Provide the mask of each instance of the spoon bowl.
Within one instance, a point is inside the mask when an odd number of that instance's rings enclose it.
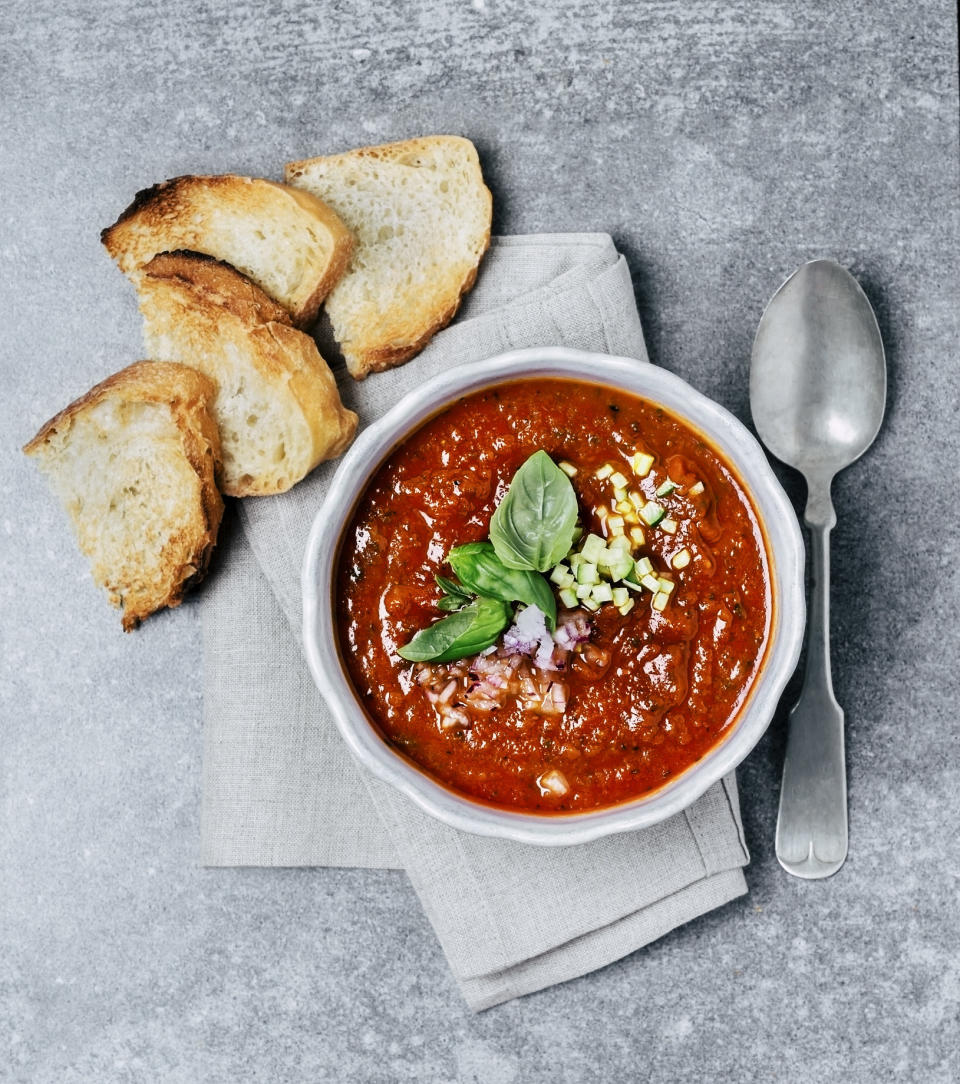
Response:
[[[883,346],[874,311],[856,279],[843,267],[826,259],[802,265],[777,291],[762,316],[754,342],[750,380],[751,409],[760,439],[778,459],[802,472],[835,473],[853,463],[872,445],[882,423],[886,397],[886,372]]]

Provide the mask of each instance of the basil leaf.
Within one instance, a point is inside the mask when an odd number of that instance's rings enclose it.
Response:
[[[515,475],[504,497],[493,514],[490,527],[490,538],[499,558],[507,567],[545,572],[565,557],[571,546],[578,512],[576,496],[569,479],[543,450],[539,450],[527,459]]]
[[[482,597],[462,609],[418,632],[408,644],[397,650],[400,656],[409,661],[424,661],[447,662],[477,654],[494,643],[502,630],[510,623],[511,607],[499,600]]]
[[[437,608],[444,611],[455,611],[460,609],[467,604],[470,600],[469,596],[450,595],[446,595],[436,602]]]
[[[435,575],[435,581],[445,595],[453,597],[460,598],[465,602],[471,600],[472,594],[454,581],[439,575]]]
[[[464,586],[477,594],[509,602],[521,602],[537,606],[545,615],[548,627],[553,629],[556,619],[556,601],[552,590],[546,579],[539,572],[511,568],[503,563],[492,544],[488,542],[478,542],[459,546],[450,551],[447,560]]]

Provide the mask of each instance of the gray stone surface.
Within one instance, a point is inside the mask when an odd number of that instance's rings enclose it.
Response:
[[[8,0],[0,9],[0,433],[0,713],[0,1078],[27,1081],[438,1081],[955,1080],[960,1078],[960,974],[957,722],[957,508],[958,172],[956,7],[946,2],[815,3],[696,0],[680,3],[297,3]],[[832,255],[857,272],[877,308],[890,359],[889,419],[874,450],[838,481],[833,634],[837,698],[848,709],[851,857],[830,882],[805,885],[780,873],[772,849],[783,718],[739,773],[752,863],[750,895],[596,974],[474,1017],[464,1007],[417,902],[401,874],[334,870],[205,870],[197,866],[201,726],[198,607],[193,601],[126,637],[98,594],[40,477],[15,450],[54,409],[139,353],[134,297],[98,245],[98,234],[138,188],[176,173],[233,170],[277,176],[285,159],[429,131],[460,131],[476,140],[495,196],[498,231],[610,230],[630,259],[652,356],[748,420],[747,365],[753,330],[767,296],[804,259]]]

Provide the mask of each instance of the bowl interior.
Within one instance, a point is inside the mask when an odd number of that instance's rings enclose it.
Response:
[[[673,375],[646,362],[556,348],[517,351],[451,369],[414,390],[361,433],[339,466],[312,528],[303,565],[304,647],[313,677],[352,753],[371,771],[400,790],[430,814],[458,829],[529,843],[563,845],[583,842],[606,834],[648,826],[681,811],[743,760],[765,731],[799,656],[805,619],[803,587],[804,548],[796,517],[759,444],[735,417]],[[766,540],[773,614],[765,659],[737,716],[724,738],[696,763],[658,789],[626,803],[580,813],[536,813],[512,811],[477,802],[442,785],[387,744],[357,698],[340,654],[335,619],[334,585],[341,536],[362,493],[384,460],[406,437],[453,400],[492,385],[536,376],[569,378],[612,386],[659,404],[705,435],[734,469],[751,498]]]

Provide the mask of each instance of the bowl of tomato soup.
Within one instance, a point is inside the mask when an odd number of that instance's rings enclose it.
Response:
[[[350,750],[362,764],[443,822],[468,831],[530,843],[567,845],[653,824],[683,809],[743,760],[765,731],[799,656],[804,625],[803,546],[797,520],[758,443],[733,416],[670,373],[641,361],[556,348],[517,351],[455,368],[419,386],[361,434],[338,468],[313,525],[303,565],[304,643],[312,673]]]

